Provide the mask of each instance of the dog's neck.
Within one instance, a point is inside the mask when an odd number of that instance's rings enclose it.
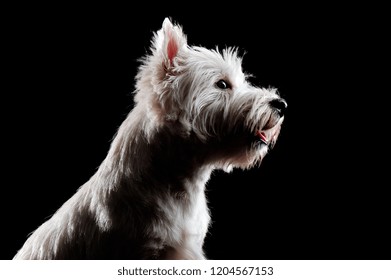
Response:
[[[189,191],[204,191],[204,187],[210,176],[213,169],[213,165],[206,163],[206,152],[203,148],[201,142],[195,140],[191,137],[184,137],[180,136],[173,130],[175,123],[168,126],[150,127],[152,120],[145,115],[145,112],[139,112],[137,106],[132,113],[132,118],[128,117],[120,127],[111,147],[107,157],[100,168],[108,176],[112,176],[117,177],[111,181],[120,182],[125,182],[128,180],[143,182],[153,188],[170,188],[170,191],[178,192]],[[154,130],[154,134],[148,135],[149,130]],[[111,187],[119,187],[117,184]]]

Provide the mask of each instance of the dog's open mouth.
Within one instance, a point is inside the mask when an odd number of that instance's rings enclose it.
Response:
[[[255,133],[253,134],[253,138],[257,143],[266,145],[267,146],[273,146],[274,143],[279,133],[281,123],[283,118],[278,118],[280,119],[271,118],[266,124],[266,125],[261,128],[256,129]]]
[[[265,132],[266,131],[258,130],[257,130],[256,134],[257,140],[265,144],[266,145],[270,144],[269,143],[268,137],[267,136]]]

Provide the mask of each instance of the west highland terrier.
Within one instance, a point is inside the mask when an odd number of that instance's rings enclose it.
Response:
[[[13,259],[205,259],[203,245],[210,221],[210,216],[204,191],[206,183],[214,169],[230,171],[235,167],[246,169],[258,164],[277,140],[287,105],[275,90],[255,87],[247,81],[241,67],[241,60],[235,48],[228,48],[221,51],[189,46],[180,26],[172,24],[169,19],[165,19],[161,30],[154,34],[152,41],[151,54],[144,57],[136,77],[135,106],[118,130],[107,156],[95,174],[47,221],[40,226],[27,240]]]

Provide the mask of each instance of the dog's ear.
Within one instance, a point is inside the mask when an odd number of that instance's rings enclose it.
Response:
[[[173,24],[167,17],[164,21],[161,29],[155,33],[152,39],[151,54],[146,56],[141,60],[143,64],[140,66],[137,78],[137,83],[136,87],[138,92],[135,98],[136,102],[140,102],[148,93],[156,101],[153,107],[159,115],[165,118],[169,114],[171,119],[180,114],[175,111],[179,111],[180,106],[177,104],[182,102],[183,94],[176,89],[173,82],[179,73],[181,62],[185,59],[188,49],[186,37],[183,32],[181,26]]]
[[[187,40],[182,30],[181,26],[177,25],[173,25],[171,21],[167,17],[163,22],[162,28],[156,33],[153,42],[153,46],[155,54],[162,58],[162,63],[166,69],[170,69],[176,65],[176,59],[178,55],[182,49],[186,48],[187,44]]]

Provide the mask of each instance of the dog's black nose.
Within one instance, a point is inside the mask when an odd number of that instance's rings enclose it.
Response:
[[[270,106],[271,106],[276,109],[280,116],[283,116],[286,110],[287,106],[287,104],[285,100],[281,98],[276,98],[278,99],[274,99],[269,102]]]

